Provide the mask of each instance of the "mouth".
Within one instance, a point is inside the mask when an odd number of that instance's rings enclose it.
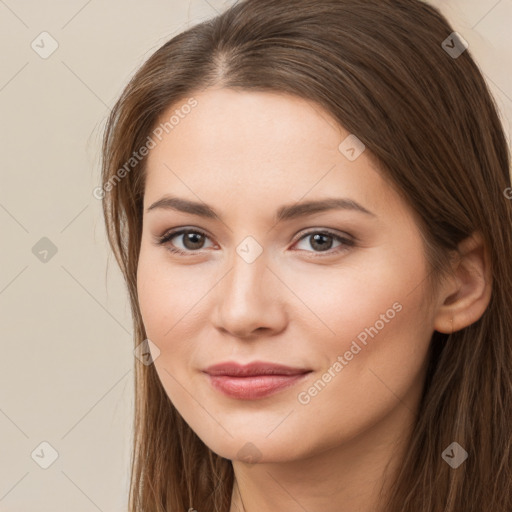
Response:
[[[312,370],[303,368],[297,368],[265,362],[256,362],[245,365],[232,362],[228,362],[208,367],[204,371],[212,387],[223,394],[232,398],[243,400],[253,400],[267,397],[292,386],[305,379]]]

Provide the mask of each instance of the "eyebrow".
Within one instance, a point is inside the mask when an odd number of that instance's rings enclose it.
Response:
[[[327,199],[304,202],[281,206],[277,211],[275,219],[278,222],[287,221],[330,210],[347,210],[359,212],[371,216],[376,217],[375,213],[370,211],[355,201],[348,198],[327,198]],[[204,203],[192,201],[186,199],[169,196],[164,196],[147,208],[146,212],[158,209],[173,210],[200,216],[206,218],[222,220],[215,210],[210,206]]]

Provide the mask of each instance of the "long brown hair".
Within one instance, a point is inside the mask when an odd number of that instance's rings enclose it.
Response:
[[[141,238],[146,158],[132,156],[149,143],[158,121],[170,106],[184,104],[196,93],[213,86],[251,90],[284,92],[315,101],[367,146],[392,184],[397,187],[417,217],[426,245],[426,256],[435,279],[448,270],[448,256],[462,240],[479,230],[490,251],[493,283],[490,303],[479,321],[450,335],[433,331],[428,368],[420,410],[406,454],[383,510],[390,512],[511,512],[512,508],[512,218],[510,154],[494,100],[470,53],[438,10],[418,0],[244,0],[218,16],[182,32],[158,49],[134,75],[111,112],[104,134],[101,192],[108,238],[127,283],[133,315],[135,346],[147,339],[137,300],[136,275]],[[228,512],[234,480],[232,462],[213,453],[186,424],[165,393],[153,365],[144,365],[134,358],[136,392],[130,512],[182,512],[192,507],[201,512]],[[458,442],[470,455],[460,468],[452,469],[441,456],[452,442]]]

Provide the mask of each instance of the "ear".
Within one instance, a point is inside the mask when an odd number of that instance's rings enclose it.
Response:
[[[434,330],[448,334],[462,329],[474,323],[482,316],[490,301],[492,288],[492,273],[490,255],[481,233],[475,232],[458,245],[458,254],[453,265],[453,277],[447,280],[440,292],[441,305],[439,306],[434,319]]]

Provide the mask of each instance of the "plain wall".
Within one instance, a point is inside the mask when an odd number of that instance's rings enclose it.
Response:
[[[0,2],[0,34],[2,62],[0,67],[1,157],[0,218],[2,233],[0,276],[0,314],[2,330],[0,366],[0,510],[7,512],[81,512],[126,510],[133,407],[133,341],[128,297],[120,274],[107,246],[100,203],[91,193],[99,183],[101,132],[109,110],[134,72],[161,44],[194,23],[214,15],[232,2],[208,0],[93,1],[81,0],[48,2],[7,0]],[[482,68],[499,105],[509,142],[512,116],[512,0],[451,0],[435,2],[469,43],[472,54]],[[52,39],[41,32],[48,32],[59,47],[47,59],[39,56],[51,50]],[[39,465],[50,462],[53,449],[59,456],[46,470]]]

